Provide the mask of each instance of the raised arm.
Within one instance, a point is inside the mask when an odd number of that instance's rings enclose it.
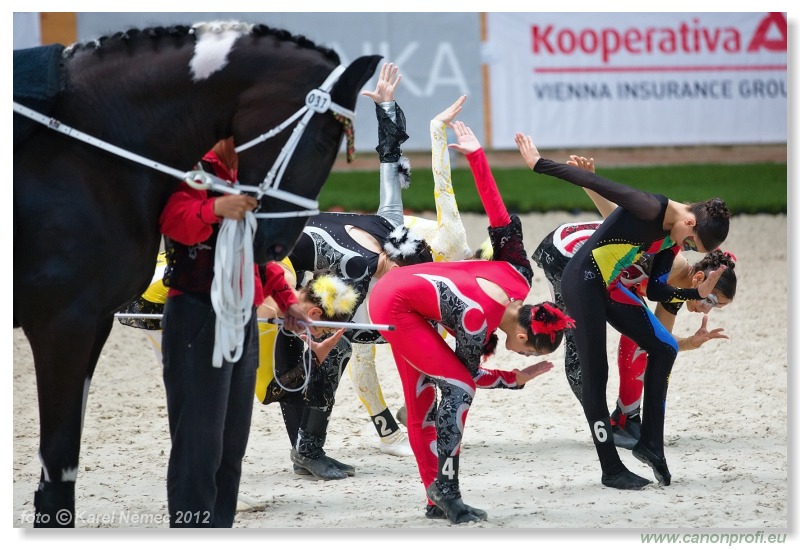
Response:
[[[489,219],[490,227],[500,227],[509,225],[511,220],[498,189],[492,174],[482,146],[470,128],[459,120],[451,124],[458,142],[457,144],[450,144],[449,147],[464,154],[468,161],[475,180],[477,190]]]
[[[591,172],[576,167],[542,158],[530,136],[516,133],[515,140],[522,156],[529,168],[537,172],[559,178],[575,185],[594,191],[606,199],[629,211],[635,216],[643,220],[654,220],[661,214],[661,203],[656,195],[644,192],[601,177]]]
[[[479,195],[489,218],[489,232],[493,250],[493,260],[507,261],[524,276],[530,284],[533,274],[528,255],[524,249],[521,222],[517,216],[511,217],[508,213],[491,172],[483,149],[471,130],[461,122],[455,122],[451,125],[458,140],[457,144],[448,146],[465,154],[469,162]]]
[[[452,183],[449,151],[447,141],[446,129],[460,112],[466,100],[466,96],[462,95],[451,105],[432,119],[430,123],[430,129],[432,157],[432,170],[434,181],[434,199],[436,207],[437,219],[435,234],[430,238],[426,238],[437,256],[437,260],[444,260],[448,261],[466,259],[472,257],[472,251],[467,242],[465,229],[458,208]]]
[[[380,201],[377,213],[387,219],[396,226],[403,224],[403,207],[401,190],[404,186],[403,175],[407,187],[407,173],[403,174],[400,167],[402,154],[401,144],[408,139],[404,114],[394,99],[394,93],[402,78],[398,67],[391,63],[385,63],[382,68],[375,91],[365,91],[361,94],[370,98],[376,103],[376,114],[378,121],[378,144],[376,148],[380,159]]]
[[[431,141],[431,164],[434,183],[433,192],[437,216],[435,220],[408,215],[404,216],[404,224],[414,233],[426,240],[431,247],[435,261],[452,261],[472,258],[472,251],[467,242],[465,229],[459,213],[452,184],[449,154],[446,129],[458,113],[466,100],[466,96],[461,96],[458,100],[432,119],[429,126]]]

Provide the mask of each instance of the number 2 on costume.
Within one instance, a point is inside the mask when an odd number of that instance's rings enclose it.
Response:
[[[384,417],[378,416],[375,419],[375,423],[380,435],[380,437],[384,437],[389,435],[393,432],[388,428],[388,422]]]

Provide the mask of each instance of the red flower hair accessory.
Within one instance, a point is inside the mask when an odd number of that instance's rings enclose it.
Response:
[[[551,342],[555,341],[556,332],[575,327],[575,321],[559,309],[548,303],[542,303],[537,306],[545,310],[545,319],[541,320],[537,320],[534,312],[531,317],[531,328],[534,333],[546,334],[550,336]]]

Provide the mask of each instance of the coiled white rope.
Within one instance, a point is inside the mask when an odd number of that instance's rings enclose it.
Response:
[[[228,218],[223,219],[215,249],[214,274],[210,293],[212,305],[216,314],[215,338],[212,362],[213,367],[221,367],[224,359],[229,362],[237,362],[243,353],[245,328],[250,320],[253,311],[255,282],[254,277],[253,242],[257,223],[253,212],[247,212],[244,219],[238,221]]]
[[[302,356],[302,360],[304,373],[303,382],[299,387],[293,388],[283,385],[276,371],[276,365],[274,360],[272,364],[273,379],[278,386],[285,391],[291,393],[300,392],[305,393],[310,383],[311,375],[311,370],[314,364],[314,358],[313,351],[311,347],[311,341],[312,337],[309,326],[305,326],[304,329],[306,337],[306,344]],[[278,327],[278,330],[285,335],[290,336],[296,336],[296,334],[285,329],[281,323]]]

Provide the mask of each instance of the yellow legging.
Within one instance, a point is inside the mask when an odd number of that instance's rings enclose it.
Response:
[[[259,361],[256,376],[256,386],[255,393],[260,403],[264,402],[269,384],[274,378],[274,362],[275,344],[278,334],[279,326],[275,324],[263,322],[258,322],[259,336]],[[285,257],[281,262],[290,272],[290,278],[296,281],[296,273],[292,264],[289,258]]]
[[[275,344],[279,327],[275,324],[260,322],[258,323],[259,335],[259,360],[256,377],[256,384],[255,393],[260,403],[263,403],[266,397],[267,389],[274,376],[274,356]]]
[[[371,417],[385,410],[387,406],[377,376],[375,358],[375,344],[354,344],[352,346],[352,355],[347,368],[348,373],[357,395]]]

